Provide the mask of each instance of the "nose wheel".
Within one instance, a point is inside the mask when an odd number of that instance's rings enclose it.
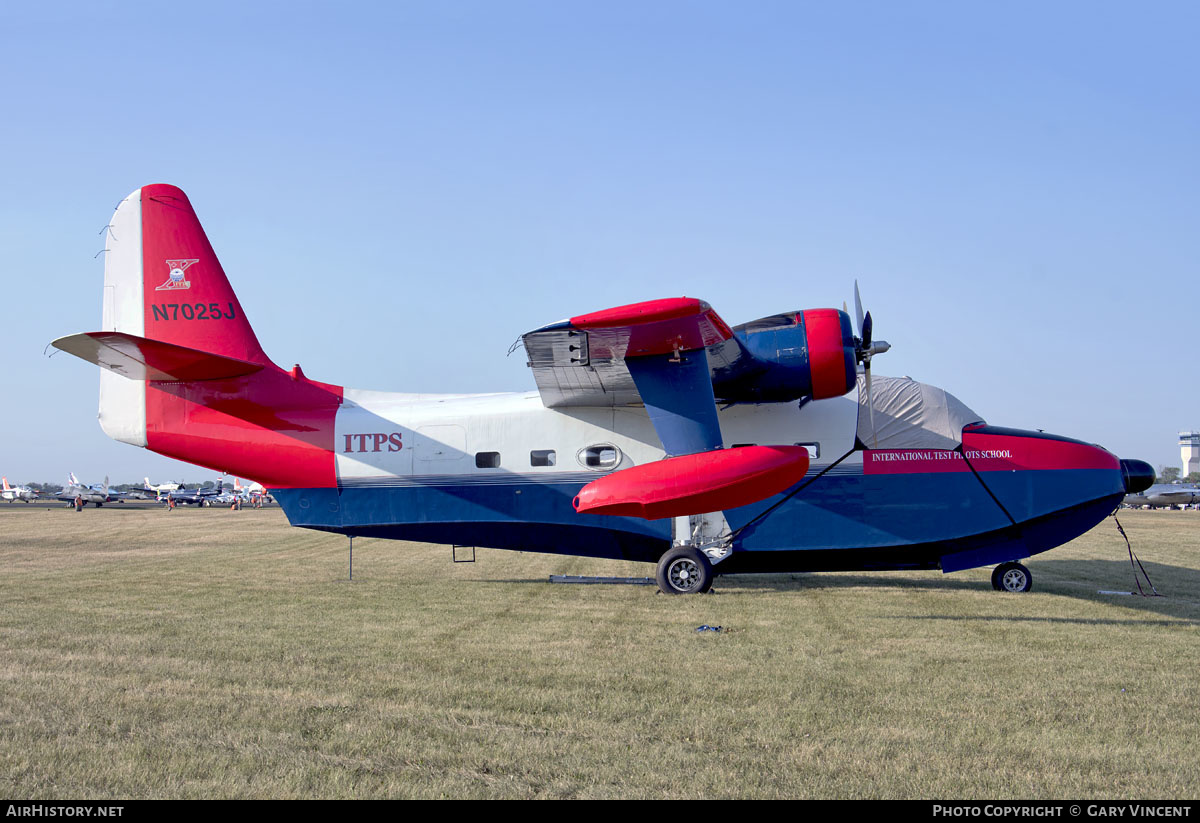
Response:
[[[713,579],[712,567],[707,557],[700,551],[692,547],[682,546],[670,550],[659,560],[656,574],[656,578],[660,591],[669,594],[694,594],[707,592],[711,588]]]
[[[1026,567],[1019,563],[1011,562],[999,565],[993,570],[991,580],[994,590],[1016,593],[1028,592],[1032,586],[1032,575]]]

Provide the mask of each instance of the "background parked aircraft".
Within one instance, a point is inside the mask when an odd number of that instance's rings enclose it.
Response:
[[[176,490],[180,488],[183,483],[173,483],[151,484],[148,477],[144,477],[144,489],[149,492],[153,493],[160,498],[164,493]]]
[[[224,480],[219,480],[214,487],[190,489],[180,488],[168,492],[167,497],[178,504],[206,506],[231,503],[237,496],[233,490],[224,488]]]
[[[6,477],[2,477],[2,491],[0,491],[0,498],[12,502],[19,500],[27,503],[38,498],[37,494],[32,488],[21,486],[15,487],[10,486]]]
[[[90,486],[82,484],[72,472],[68,476],[68,485],[57,495],[57,499],[72,504],[78,497],[84,504],[91,503],[96,507],[100,507],[111,499],[108,487],[110,481],[106,476],[103,483]]]
[[[1200,504],[1200,488],[1193,486],[1186,486],[1171,484],[1155,484],[1141,493],[1126,495],[1123,502],[1127,505],[1134,506],[1148,506],[1152,508],[1158,508],[1196,504]]]

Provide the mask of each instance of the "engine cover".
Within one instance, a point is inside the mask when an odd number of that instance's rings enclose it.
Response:
[[[833,309],[812,309],[767,317],[733,328],[733,334],[746,353],[727,366],[714,369],[714,396],[722,402],[784,402],[805,397],[820,399],[842,396],[857,385],[855,342],[848,313]]]

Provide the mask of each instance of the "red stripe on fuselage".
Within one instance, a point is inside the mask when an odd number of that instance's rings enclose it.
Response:
[[[1103,448],[1082,443],[1031,436],[1027,437],[993,434],[977,434],[967,430],[963,436],[963,446],[966,459],[956,451],[940,450],[864,450],[864,475],[960,472],[969,472],[972,467],[979,472],[1073,469],[1091,469],[1120,470],[1120,460]]]
[[[250,478],[270,488],[328,488],[337,486],[333,439],[336,413],[342,399],[343,388],[292,376],[271,365],[259,373],[234,379],[191,382],[151,382],[147,384],[147,447],[152,451],[219,471]]]

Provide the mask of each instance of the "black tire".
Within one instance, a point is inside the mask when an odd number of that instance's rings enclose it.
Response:
[[[1026,567],[1019,563],[1009,562],[997,566],[992,573],[992,587],[998,591],[1014,593],[1022,593],[1030,591],[1032,587],[1032,575]]]
[[[713,578],[712,566],[705,554],[691,547],[676,547],[664,554],[657,564],[656,581],[661,592],[669,594],[698,594],[707,592],[711,589]]]

